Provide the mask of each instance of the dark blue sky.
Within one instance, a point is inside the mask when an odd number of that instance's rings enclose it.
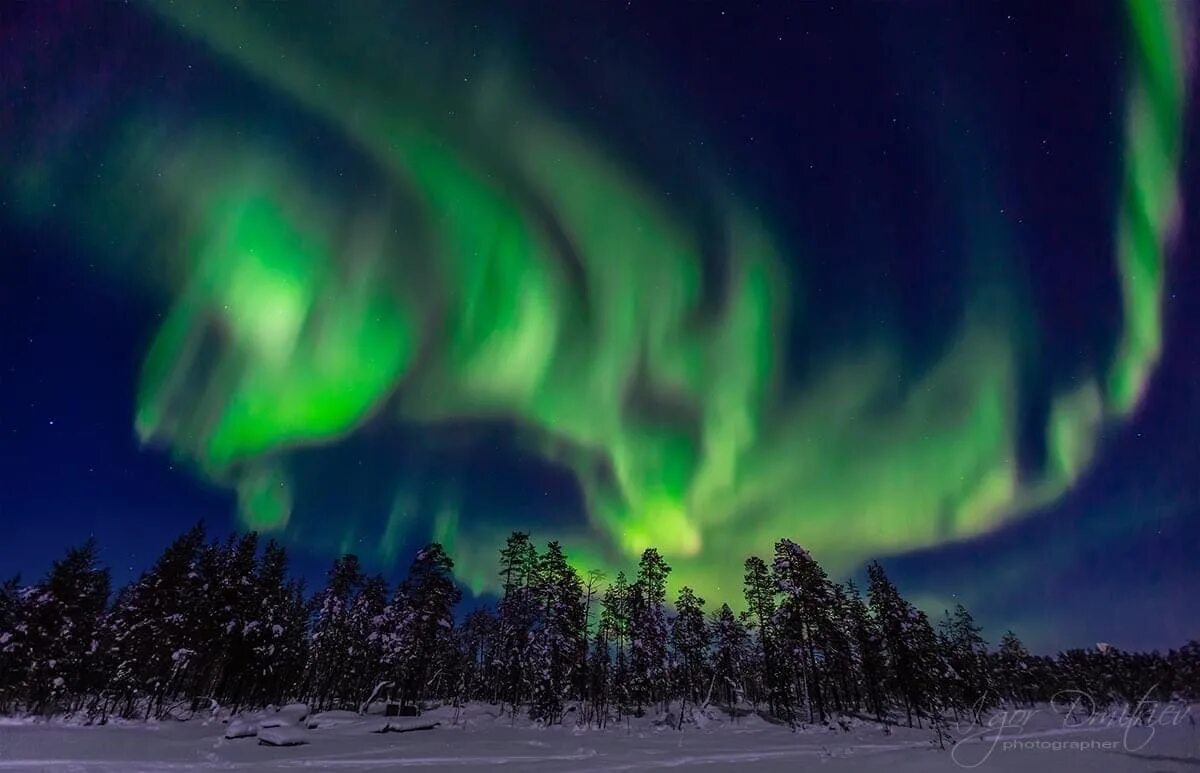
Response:
[[[1087,364],[1109,356],[1120,321],[1118,280],[1110,265],[1121,168],[1121,137],[1127,49],[1121,6],[1088,1],[1069,3],[964,3],[896,5],[583,3],[519,4],[506,14],[468,5],[463,17],[517,40],[530,55],[530,78],[631,157],[657,169],[662,180],[686,180],[693,165],[722,170],[752,192],[789,239],[804,245],[807,305],[788,334],[789,378],[802,380],[830,346],[849,347],[876,324],[863,310],[886,301],[903,323],[893,331],[914,375],[933,362],[959,315],[963,268],[953,252],[976,198],[1001,208],[1009,240],[1020,245],[1046,363],[1023,393],[1022,424],[1043,425],[1050,391]],[[235,528],[235,497],[174,463],[163,450],[141,448],[133,432],[135,389],[142,357],[166,304],[105,267],[58,221],[32,222],[16,213],[8,190],[0,188],[0,573],[36,578],[66,546],[95,534],[118,583],[147,566],[171,538],[202,517],[217,534]],[[1184,227],[1168,269],[1163,357],[1140,410],[1104,438],[1095,467],[1062,499],[991,536],[884,560],[904,590],[914,597],[961,598],[981,617],[993,642],[1010,625],[1044,650],[1105,640],[1127,647],[1165,647],[1200,635],[1200,561],[1200,373],[1197,234],[1197,135],[1190,119],[1182,169]],[[381,507],[398,462],[413,476],[474,480],[466,505],[527,514],[511,527],[533,529],[546,518],[582,518],[580,496],[568,473],[519,454],[501,427],[462,430],[470,441],[431,439],[394,428],[372,432],[297,464],[338,473],[308,489],[309,506],[329,512]],[[218,66],[135,9],[82,3],[71,7],[88,29],[78,62],[103,62],[114,39],[127,49],[117,73],[130,93],[175,76],[204,92],[225,88]],[[18,88],[10,60],[0,120],[19,135],[30,86],[51,89],[59,72],[40,70]],[[9,9],[0,23],[0,48],[41,35],[56,46],[46,11]],[[297,544],[295,567],[315,584],[332,555]],[[1043,464],[1042,440],[1031,432],[1020,447],[1023,467]]]

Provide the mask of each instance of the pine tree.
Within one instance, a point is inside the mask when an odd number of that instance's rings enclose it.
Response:
[[[868,593],[872,612],[878,625],[885,654],[885,691],[900,698],[905,708],[908,725],[913,726],[913,712],[918,709],[917,680],[918,669],[917,654],[913,650],[914,641],[911,634],[913,611],[910,604],[903,599],[878,562],[873,562],[868,566],[869,584]]]
[[[503,598],[507,598],[517,588],[526,586],[531,575],[536,569],[537,555],[528,533],[515,530],[507,539],[505,546],[500,552],[501,574],[503,581]]]
[[[494,691],[488,687],[499,678],[496,654],[498,622],[496,616],[485,607],[479,607],[467,615],[460,629],[460,645],[463,655],[463,670],[461,677],[460,695],[485,700],[494,699]]]
[[[609,706],[615,704],[619,716],[628,702],[628,663],[626,647],[629,626],[628,609],[629,587],[624,572],[618,572],[616,578],[606,591],[601,602],[601,611],[590,655],[589,678],[591,702],[600,726],[604,726],[608,717]]]
[[[447,673],[455,638],[453,609],[462,596],[452,576],[453,563],[440,544],[432,543],[419,550],[410,567],[408,576],[400,585],[390,606],[391,638],[385,645],[387,662],[393,666],[401,700],[419,703],[422,698],[436,696],[453,689]]]
[[[256,539],[249,540],[248,568],[234,569],[233,564],[238,553],[239,541],[236,535],[230,535],[224,544],[214,542],[200,548],[188,578],[188,592],[181,597],[180,618],[185,627],[176,648],[171,653],[172,667],[165,693],[175,696],[174,702],[156,708],[157,713],[169,712],[181,716],[196,710],[202,702],[215,699],[213,695],[231,648],[241,633],[236,611],[239,603],[240,582],[253,567]]]
[[[783,597],[775,617],[780,646],[792,668],[795,689],[793,693],[805,701],[810,722],[816,715],[823,722],[825,718],[823,675],[818,668],[818,652],[825,652],[826,643],[821,636],[833,628],[828,618],[832,607],[833,595],[827,576],[808,551],[786,538],[776,543],[772,574],[776,588]]]
[[[1030,655],[1018,637],[1010,630],[1005,633],[993,658],[992,670],[996,677],[997,690],[1003,700],[1014,705],[1033,705],[1033,691],[1029,689]]]
[[[701,695],[702,685],[707,669],[707,655],[709,647],[709,634],[704,615],[704,599],[697,596],[689,586],[683,586],[680,591],[675,602],[676,615],[671,624],[671,643],[675,659],[677,674],[676,682],[682,699],[679,720],[681,727],[684,716],[684,706],[690,703],[693,708],[700,706],[703,699]]]
[[[825,680],[825,697],[830,710],[843,713],[852,709],[856,710],[861,706],[862,692],[859,674],[861,665],[855,645],[854,628],[854,614],[852,596],[858,594],[852,583],[845,586],[837,583],[829,583],[831,594],[829,609],[820,616],[817,637],[823,648],[821,667]]]
[[[590,569],[584,583],[584,626],[585,645],[592,632],[592,613],[593,603],[597,596],[601,585],[606,580],[606,574],[602,570]]]
[[[55,562],[45,578],[22,595],[24,640],[29,657],[27,685],[29,706],[36,713],[50,713],[55,709],[73,711],[80,707],[84,697],[97,689],[101,672],[94,666],[99,650],[99,624],[109,597],[109,570],[99,567],[96,542],[90,538],[83,545],[69,550],[65,557]]]
[[[1200,641],[1191,640],[1177,651],[1171,659],[1171,668],[1179,680],[1181,694],[1186,700],[1195,701],[1200,698]],[[1017,639],[1014,634],[1013,639]]]
[[[654,548],[647,548],[640,558],[637,580],[629,587],[628,606],[630,626],[630,691],[636,715],[641,716],[643,707],[664,701],[667,693],[667,629],[665,616],[666,580],[671,568]]]
[[[993,706],[995,696],[989,674],[990,663],[987,654],[987,646],[981,635],[981,628],[976,625],[972,617],[962,604],[957,604],[953,616],[947,611],[939,626],[939,636],[949,672],[947,682],[942,686],[948,693],[949,705],[956,713],[969,712],[975,722],[982,722],[982,713]]]
[[[745,692],[743,684],[746,660],[750,657],[750,635],[745,626],[733,612],[728,604],[723,604],[710,624],[711,638],[713,648],[712,663],[714,678],[720,687],[719,692],[732,717]]]
[[[383,659],[385,634],[384,615],[388,599],[387,582],[381,575],[374,575],[364,581],[351,606],[348,619],[349,630],[347,660],[342,669],[342,679],[349,693],[359,705],[370,696],[383,677]]]
[[[245,678],[248,683],[243,699],[252,705],[281,704],[289,692],[296,687],[297,675],[303,671],[307,659],[306,646],[308,615],[302,587],[297,583],[287,580],[287,551],[272,539],[267,544],[252,580],[252,608],[244,629],[244,636],[249,655],[245,667]],[[233,709],[241,706],[235,699]]]
[[[907,648],[911,658],[903,680],[910,704],[919,717],[926,717],[933,723],[940,722],[943,712],[951,708],[944,687],[950,677],[950,669],[938,640],[937,635],[924,612],[905,602],[905,606],[908,617],[904,634],[907,640]]]
[[[848,607],[848,622],[856,658],[858,684],[867,710],[881,721],[887,708],[884,699],[887,675],[887,663],[882,636],[877,619],[870,615],[856,585],[851,582],[847,585]]]
[[[596,659],[596,648],[601,643],[599,614],[595,626],[592,625],[594,600],[599,596],[601,584],[607,578],[602,570],[593,569],[588,571],[584,587],[584,623],[582,649],[584,659],[583,668],[577,681],[576,689],[582,703],[580,721],[590,724],[595,718],[595,712],[602,702],[597,690],[606,678],[609,659],[607,637],[603,639],[605,649],[603,665]]]
[[[205,539],[203,525],[198,524],[171,543],[149,571],[121,591],[105,623],[107,655],[112,666],[109,688],[113,695],[116,711],[127,717],[137,712],[158,715],[163,711],[165,702],[174,696],[181,652],[194,642],[194,632],[199,624],[193,607],[195,598],[200,593],[199,558]],[[139,693],[148,696],[145,706],[134,705]]]
[[[240,537],[231,536],[222,548],[215,550],[208,596],[209,615],[218,625],[210,631],[215,637],[205,642],[203,664],[197,693],[218,701],[227,700],[235,704],[241,704],[243,691],[249,685],[244,678],[252,656],[247,628],[255,617],[254,582],[257,567],[258,537],[257,532],[250,532]]]
[[[755,694],[764,696],[768,703],[769,711],[776,716],[785,716],[784,712],[789,710],[789,702],[777,662],[777,638],[775,626],[776,604],[776,586],[768,568],[761,558],[753,556],[745,560],[744,592],[749,618],[752,622],[756,633],[757,655],[753,678],[757,683]]]
[[[501,573],[504,591],[498,607],[498,651],[500,678],[497,691],[500,703],[509,703],[514,711],[527,695],[526,677],[531,651],[532,630],[538,612],[536,595],[532,586],[537,562],[536,552],[527,533],[516,531],[511,534],[500,553]]]
[[[314,598],[311,605],[313,618],[305,680],[307,695],[317,708],[334,707],[351,708],[356,705],[352,696],[346,695],[343,689],[342,670],[349,658],[353,634],[350,618],[352,599],[364,581],[359,560],[353,553],[338,558],[329,571],[327,587]]]
[[[561,719],[564,698],[568,693],[576,675],[582,671],[585,653],[582,649],[585,625],[582,584],[576,572],[567,562],[558,542],[551,542],[538,561],[534,591],[540,605],[540,624],[535,628],[532,643],[532,695],[531,718],[551,724]]]
[[[24,679],[28,666],[24,632],[26,628],[23,618],[19,577],[14,577],[0,584],[0,713],[6,713],[14,709],[20,696],[24,694],[26,687]]]
[[[564,721],[570,700],[582,700],[581,721],[604,723],[612,716],[680,701],[679,722],[714,697],[736,717],[738,704],[764,702],[774,717],[794,721],[798,705],[814,718],[864,708],[882,720],[901,704],[910,724],[930,725],[944,742],[947,711],[970,712],[978,722],[996,699],[1021,704],[1047,700],[1060,689],[1080,690],[1094,697],[1095,709],[1134,704],[1145,695],[1156,700],[1200,698],[1200,642],[1167,652],[1134,653],[1108,647],[1032,656],[1010,631],[991,655],[980,628],[962,605],[945,615],[936,633],[924,613],[905,600],[877,563],[869,566],[868,606],[854,585],[832,583],[811,555],[789,540],[779,540],[771,566],[752,556],[745,565],[747,611],[740,617],[724,604],[706,625],[702,601],[689,587],[680,589],[669,622],[664,608],[668,565],[655,550],[644,551],[632,586],[621,572],[604,592],[588,650],[590,607],[601,577],[591,573],[585,586],[556,542],[539,555],[523,533],[514,533],[500,554],[504,592],[495,613],[477,609],[456,629],[452,610],[459,599],[451,560],[438,544],[422,549],[389,602],[383,578],[364,579],[357,559],[347,555],[333,564],[327,587],[307,602],[301,584],[288,578],[286,552],[270,541],[259,558],[255,534],[207,544],[199,524],[170,545],[150,570],[123,588],[107,609],[108,572],[97,565],[94,542],[71,551],[35,586],[21,589],[15,579],[0,585],[0,711],[83,712],[102,721],[109,715],[187,717],[210,700],[237,711],[300,697],[321,705],[355,708],[390,684],[403,701],[476,698],[529,706],[529,716],[548,724]]]

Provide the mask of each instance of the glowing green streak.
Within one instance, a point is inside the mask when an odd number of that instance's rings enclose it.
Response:
[[[1187,26],[1174,4],[1152,0],[1126,0],[1134,36],[1134,62],[1128,107],[1124,189],[1118,223],[1117,246],[1126,324],[1108,380],[1106,394],[1115,411],[1122,414],[1134,409],[1161,348],[1160,313],[1166,243],[1179,209],[1177,172],[1182,142],[1184,81],[1182,30]]]
[[[374,164],[405,215],[366,200],[344,201],[284,162],[265,143],[234,139],[229,127],[203,126],[157,141],[134,121],[125,165],[131,178],[158,180],[155,192],[179,233],[158,225],[175,249],[176,298],[147,355],[138,402],[138,431],[146,439],[162,439],[214,478],[235,486],[247,525],[295,530],[285,454],[293,445],[329,442],[358,428],[387,404],[406,422],[501,417],[517,423],[531,445],[576,473],[586,499],[590,529],[548,529],[538,540],[561,537],[578,567],[615,567],[653,544],[671,558],[674,579],[714,598],[736,598],[738,561],[786,534],[813,548],[835,572],[871,556],[977,536],[1060,492],[1087,467],[1101,423],[1132,409],[1158,354],[1163,252],[1175,202],[1184,76],[1171,5],[1129,3],[1138,49],[1127,120],[1126,181],[1117,238],[1126,322],[1109,372],[1055,397],[1046,431],[1050,463],[1043,480],[1019,480],[1015,447],[1020,303],[971,288],[964,321],[939,361],[897,395],[898,352],[883,341],[829,359],[795,391],[782,391],[779,346],[793,288],[773,234],[729,196],[719,214],[728,245],[727,286],[717,313],[698,315],[701,281],[697,230],[636,174],[520,90],[493,85],[432,98],[372,51],[328,53],[303,43],[304,12],[255,5],[236,12],[220,5],[155,7],[222,55],[324,121]],[[456,569],[476,591],[494,585],[494,552],[506,528],[475,524],[447,505],[433,516],[432,533],[456,555]],[[400,494],[381,528],[379,554],[386,560],[416,524]],[[973,252],[975,263],[1004,262],[1008,255]],[[349,524],[342,544],[353,548],[356,524]]]
[[[361,420],[402,373],[411,352],[411,335],[405,316],[373,263],[379,256],[366,255],[357,267],[341,268],[317,227],[320,219],[299,200],[289,201],[281,192],[288,182],[270,179],[275,172],[262,168],[250,179],[219,180],[207,190],[200,167],[204,153],[180,160],[179,180],[169,179],[166,185],[194,186],[199,226],[189,249],[190,277],[147,358],[139,404],[138,430],[146,438],[164,431],[217,474],[239,459],[255,456],[291,443],[332,438]],[[203,376],[209,381],[188,406],[186,427],[170,427],[171,401],[196,388],[194,379]]]
[[[1125,323],[1103,386],[1103,407],[1100,387],[1088,380],[1055,401],[1047,439],[1054,472],[1064,484],[1075,478],[1089,462],[1104,413],[1121,417],[1134,409],[1146,386],[1161,349],[1161,303],[1166,249],[1179,208],[1178,170],[1182,139],[1184,96],[1187,76],[1183,66],[1182,30],[1188,28],[1183,6],[1154,0],[1126,0],[1133,33],[1134,51],[1127,108],[1124,182],[1118,217],[1116,241]]]
[[[239,481],[237,488],[240,508],[247,526],[255,530],[264,531],[280,530],[286,527],[290,519],[293,503],[286,476],[279,470],[273,467],[265,466],[254,470]]]
[[[1073,480],[1089,462],[1102,416],[1102,405],[1097,387],[1089,381],[1073,392],[1061,396],[1056,400],[1051,414],[1048,443],[1054,473],[1063,481]]]

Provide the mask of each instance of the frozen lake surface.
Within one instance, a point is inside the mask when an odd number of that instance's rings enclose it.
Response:
[[[331,711],[290,726],[261,714],[242,719],[242,723],[274,725],[264,737],[304,743],[294,746],[268,746],[255,737],[225,738],[230,721],[215,719],[82,727],[65,723],[0,720],[0,770],[39,771],[176,771],[231,770],[264,771],[298,770],[375,771],[408,767],[451,770],[578,771],[626,771],[668,769],[734,770],[929,773],[969,769],[1027,773],[1200,771],[1200,731],[1192,720],[1196,712],[1161,718],[1155,727],[1129,726],[1115,718],[1080,726],[1046,709],[1009,717],[1000,733],[977,727],[950,728],[954,739],[941,751],[929,729],[890,728],[890,733],[874,722],[854,721],[835,729],[809,727],[797,732],[750,715],[732,723],[720,715],[679,731],[646,717],[599,730],[567,726],[538,727],[486,705],[472,705],[460,712],[448,707],[426,712],[421,718],[393,720],[393,732],[379,733],[387,719]],[[440,723],[434,729],[414,729],[434,722]]]

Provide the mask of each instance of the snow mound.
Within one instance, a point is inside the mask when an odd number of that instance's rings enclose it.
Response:
[[[306,704],[300,703],[284,705],[278,712],[279,716],[287,721],[291,724],[299,724],[309,716],[309,708]]]
[[[243,718],[239,718],[231,721],[226,730],[224,737],[227,739],[236,739],[256,736],[259,732],[259,723],[255,720]]]
[[[361,723],[363,719],[362,715],[352,711],[342,710],[330,710],[332,711],[320,712],[308,717],[307,724],[308,729],[328,729]]]
[[[408,732],[422,730],[431,730],[442,724],[438,721],[415,718],[394,718],[385,722],[381,729],[374,732],[381,733],[387,733],[391,732],[398,733]]]
[[[269,714],[261,718],[258,726],[263,729],[280,727],[303,726],[310,712],[306,704],[290,704],[283,707],[273,714]]]
[[[258,734],[259,745],[278,746],[296,746],[308,743],[305,730],[292,726],[281,726],[261,729]]]

